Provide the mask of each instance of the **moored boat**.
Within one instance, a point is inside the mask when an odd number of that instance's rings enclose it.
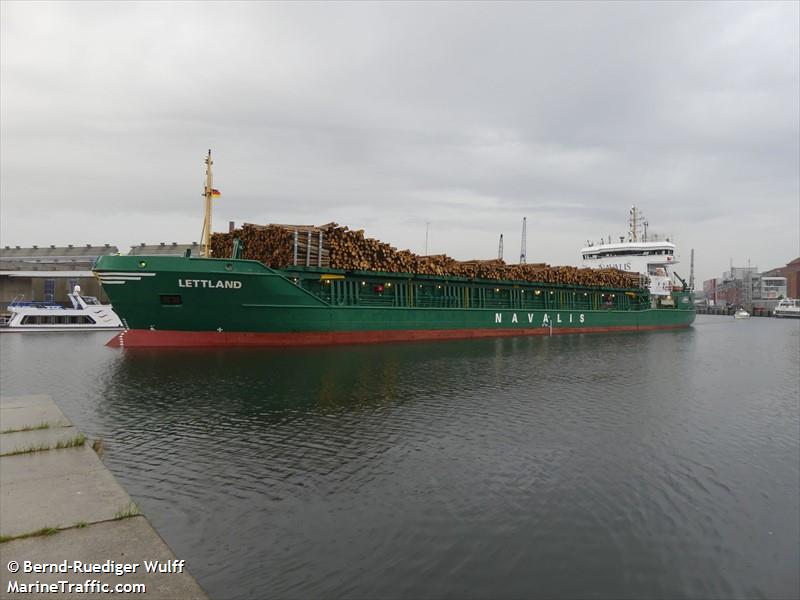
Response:
[[[102,304],[94,297],[81,295],[80,286],[75,286],[73,292],[68,295],[71,303],[71,307],[51,302],[43,302],[27,301],[21,296],[16,297],[7,307],[10,315],[0,328],[1,332],[58,332],[81,331],[102,331],[119,330],[123,328],[123,324],[111,306]]]
[[[800,299],[791,299],[787,298],[779,301],[774,310],[773,315],[779,318],[783,318],[787,317],[792,318],[800,318]]]

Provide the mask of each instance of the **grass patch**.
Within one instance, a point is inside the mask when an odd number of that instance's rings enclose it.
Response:
[[[3,454],[3,456],[11,456],[38,452],[50,450],[50,446],[43,444],[34,445],[23,447],[19,447],[14,450],[7,453]]]
[[[116,512],[114,516],[114,520],[120,520],[133,517],[138,516],[142,514],[140,508],[135,503],[131,502],[128,506],[119,511]]]
[[[76,436],[67,440],[63,440],[58,442],[52,447],[46,444],[42,444],[19,447],[14,450],[2,455],[4,456],[11,456],[45,451],[53,449],[65,449],[83,446],[86,442],[86,438],[82,433]]]
[[[62,449],[82,446],[86,443],[86,438],[82,433],[70,439],[62,441],[60,441],[53,447],[56,449]]]
[[[51,427],[50,423],[43,422],[38,425],[27,425],[20,428],[13,428],[0,431],[0,434],[13,433],[30,431],[47,429]]]
[[[51,536],[61,531],[72,529],[81,529],[89,527],[89,523],[85,521],[78,521],[71,527],[60,528],[54,527],[46,526],[38,530],[22,534],[10,536],[5,535],[0,537],[0,544],[11,541],[35,537]]]
[[[0,544],[15,540],[23,539],[42,536],[49,536],[57,533],[60,529],[52,527],[46,526],[38,530],[14,536],[0,536]]]

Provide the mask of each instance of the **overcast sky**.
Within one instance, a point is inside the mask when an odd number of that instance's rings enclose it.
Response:
[[[430,223],[429,253],[446,252],[459,259],[496,257],[499,233],[505,234],[505,260],[518,260],[522,217],[528,218],[528,261],[576,265],[585,240],[625,234],[630,205],[637,204],[654,230],[674,235],[684,262],[676,271],[688,277],[689,248],[695,248],[697,280],[720,275],[730,262],[772,269],[800,255],[800,2],[361,3],[5,2],[0,3],[0,237],[3,245],[112,243],[124,250],[134,243],[185,242],[200,239],[205,152],[211,147],[215,158],[215,230],[227,230],[227,222],[343,223],[402,248],[424,251],[426,223]]]

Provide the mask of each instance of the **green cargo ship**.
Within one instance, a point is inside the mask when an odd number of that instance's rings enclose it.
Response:
[[[366,271],[347,271],[301,266],[278,270],[250,260],[152,256],[102,256],[93,268],[127,329],[108,343],[114,346],[282,346],[529,335],[638,331],[687,327],[695,320],[695,310],[690,291],[673,291],[667,296],[656,298],[647,289],[606,288],[511,281],[501,281]]]
[[[102,256],[93,268],[126,329],[108,343],[120,347],[277,346],[292,346],[530,335],[654,330],[687,327],[695,320],[695,310],[691,292],[668,289],[654,293],[646,287],[614,287],[504,280],[328,268],[309,264],[311,238],[309,233],[305,265],[298,265],[297,232],[292,266],[275,270],[256,260],[242,260],[238,242],[234,243],[232,258],[209,258],[212,197],[220,194],[213,187],[210,150],[206,162],[204,241],[205,257],[149,256]],[[322,233],[318,243],[321,257]]]

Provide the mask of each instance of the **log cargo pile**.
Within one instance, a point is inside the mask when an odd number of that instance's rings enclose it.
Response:
[[[294,235],[292,231],[279,226],[270,225],[265,227],[246,226],[229,233],[212,233],[210,243],[212,257],[230,257],[232,252],[234,238],[238,238],[243,246],[242,258],[259,261],[270,267],[281,268],[291,264]]]
[[[260,261],[271,268],[282,269],[295,265],[305,265],[347,270],[395,272],[440,276],[454,276],[495,280],[508,280],[624,288],[639,288],[646,284],[647,277],[614,269],[593,269],[564,266],[555,267],[544,264],[507,264],[500,259],[458,261],[446,255],[419,256],[408,250],[399,250],[378,240],[366,237],[363,230],[353,230],[335,223],[319,226],[271,224],[266,226],[247,224],[228,233],[216,233],[211,236],[211,248],[213,257],[227,257],[231,255],[233,238],[239,238],[243,246],[242,258]]]
[[[286,237],[285,232],[289,231],[289,255],[285,264],[278,259],[275,264],[293,265],[291,264],[330,267],[329,246],[325,239],[330,228],[335,227],[335,223],[320,226],[306,225],[291,225],[279,224],[261,225],[245,223],[242,229],[235,232],[247,232],[259,248],[264,247],[286,249]],[[295,261],[295,237],[296,239],[297,255]],[[280,259],[284,255],[280,253],[275,257]],[[271,263],[261,260],[266,264],[272,267]],[[322,243],[320,243],[320,233],[322,233]],[[245,249],[249,246],[245,241]],[[234,237],[242,237],[234,234]]]

